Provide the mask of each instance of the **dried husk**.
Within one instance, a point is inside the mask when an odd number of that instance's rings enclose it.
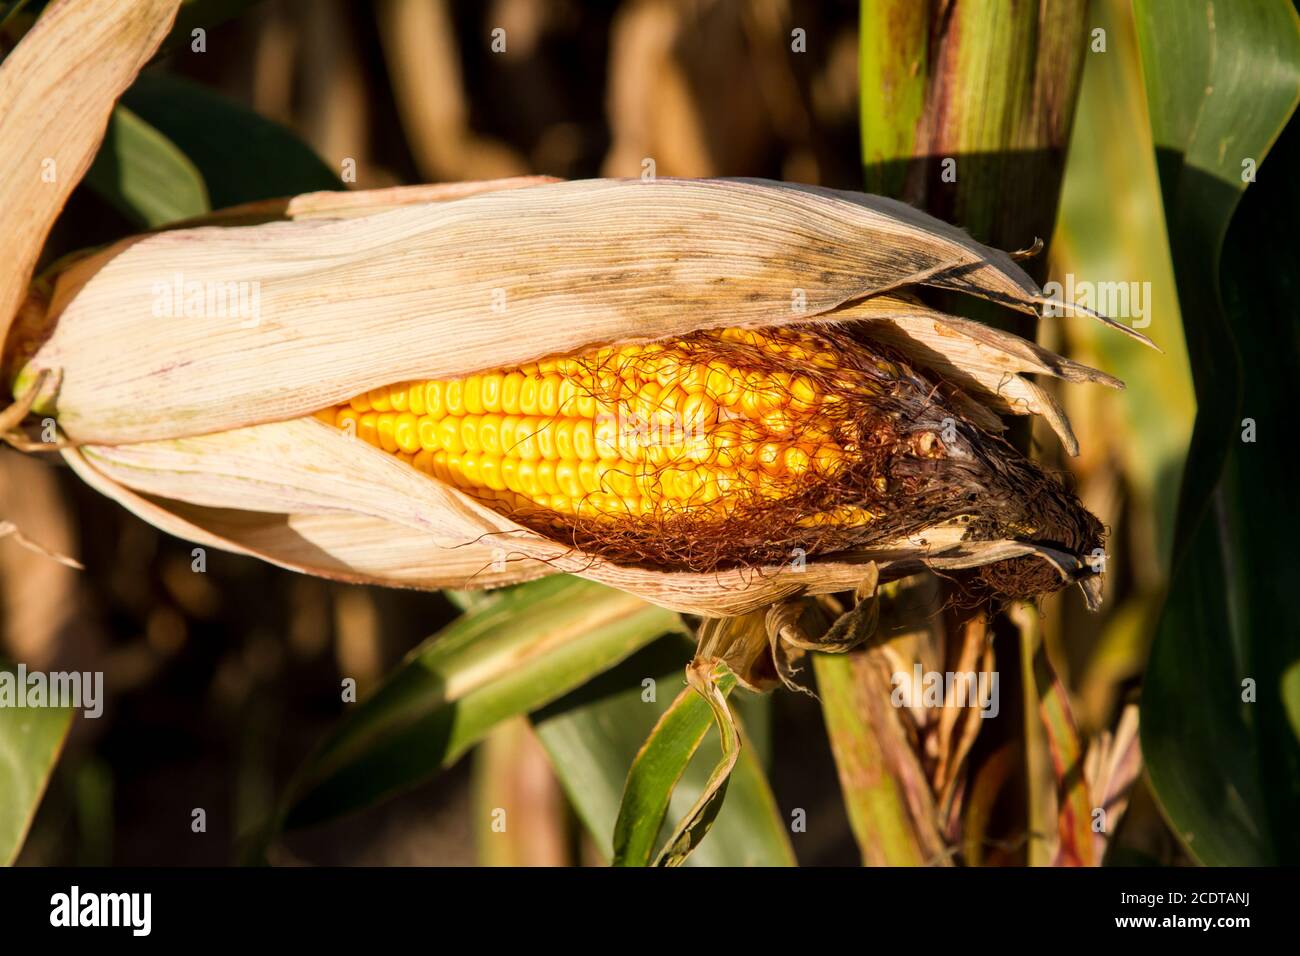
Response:
[[[961,290],[1033,312],[1039,291],[1010,258],[903,204],[875,197],[748,181],[594,180],[482,193],[450,202],[404,206],[361,218],[275,222],[255,226],[183,228],[125,240],[69,266],[55,278],[42,341],[14,387],[22,393],[43,369],[60,372],[62,383],[41,396],[36,409],[56,414],[64,433],[77,442],[119,443],[206,433],[305,415],[379,384],[419,377],[448,377],[575,351],[596,343],[657,339],[710,327],[814,320],[849,302],[917,283]],[[260,290],[260,323],[253,327],[227,315],[159,316],[177,276],[200,289],[244,282]]]
[[[5,253],[0,258],[0,340],[24,296],[44,240],[71,193],[89,167],[102,141],[112,106],[169,33],[181,0],[58,0],[49,4],[27,34],[0,65],[0,204],[0,234],[4,235]]]
[[[415,377],[451,377],[615,342],[654,340],[712,326],[865,321],[900,352],[926,358],[976,424],[996,429],[996,412],[1044,415],[1073,452],[1074,439],[1060,409],[1022,371],[1115,385],[1115,380],[1006,334],[929,309],[905,291],[920,284],[959,290],[1033,312],[1039,290],[1011,259],[908,207],[874,197],[749,181],[600,181],[531,185],[514,181],[461,187],[463,197],[440,203],[427,191],[299,202],[302,219],[234,227],[203,226],[130,239],[79,261],[55,277],[49,309],[34,295],[10,344],[10,359],[27,359],[14,386],[21,395],[43,369],[54,373],[40,403],[74,444],[64,455],[86,480],[157,526],[200,543],[256,555],[283,566],[338,579],[414,587],[496,586],[563,570],[621,588],[664,606],[707,615],[742,614],[790,597],[854,588],[870,561],[890,575],[919,567],[964,568],[1031,554],[1047,559],[1065,582],[1085,571],[1081,557],[1022,541],[966,541],[963,527],[941,526],[864,551],[780,566],[700,574],[617,566],[541,536],[344,433],[302,416],[371,387]],[[187,282],[260,282],[262,321],[249,329],[234,318],[202,315],[159,320],[150,306],[155,284],[179,271]],[[505,289],[505,309],[491,308],[495,289]],[[1094,579],[1082,579],[1091,602],[1098,594]],[[278,214],[266,205],[249,217]]]

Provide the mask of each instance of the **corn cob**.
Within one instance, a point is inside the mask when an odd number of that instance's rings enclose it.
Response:
[[[835,368],[835,355],[809,334],[792,331],[727,329],[700,333],[687,340],[599,349],[587,354],[444,381],[415,381],[374,389],[317,416],[424,471],[514,514],[555,514],[608,519],[730,516],[745,503],[793,497],[801,486],[842,469],[853,452],[854,438],[837,430],[823,407],[839,400],[817,380]],[[793,369],[806,364],[821,376],[771,368],[773,358]],[[726,350],[731,360],[706,356]]]
[[[847,397],[860,401],[879,387],[868,377],[843,372],[830,342],[810,332],[778,328],[709,330],[671,342],[627,345],[450,380],[414,381],[374,389],[317,416],[529,525],[561,528],[588,519],[606,527],[640,518],[640,527],[702,526],[806,498],[808,490],[826,486],[854,463],[860,436],[851,426]],[[805,527],[868,522],[870,510],[846,503],[796,516],[793,523]]]
[[[960,522],[972,536],[996,538],[1009,531],[1039,540],[1082,542],[1096,539],[1098,528],[1078,517],[1077,502],[1009,448],[989,453],[990,439],[937,400],[937,388],[885,349],[853,334],[821,325],[707,330],[660,342],[612,346],[454,379],[409,381],[370,390],[316,416],[534,529],[611,560],[702,571],[780,561],[797,548],[810,556],[881,543],[948,521]]]

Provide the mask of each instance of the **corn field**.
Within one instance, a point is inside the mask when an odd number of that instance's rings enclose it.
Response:
[[[1292,0],[841,0],[535,0],[9,0],[0,3],[0,370],[0,862],[22,866],[1271,867],[1300,860],[1300,631],[1287,608],[1299,584],[1289,421],[1300,378],[1294,216],[1300,209],[1300,16]]]

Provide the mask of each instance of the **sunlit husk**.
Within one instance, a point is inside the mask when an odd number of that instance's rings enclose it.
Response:
[[[416,377],[448,377],[578,350],[594,343],[655,339],[708,327],[810,320],[852,300],[918,281],[993,298],[1032,311],[1036,288],[1011,259],[904,205],[875,197],[748,181],[594,180],[484,193],[451,202],[405,206],[361,218],[275,222],[254,226],[174,230],[122,241],[69,267],[55,282],[48,316],[49,336],[23,372],[19,392],[43,369],[60,370],[63,382],[42,408],[55,412],[65,433],[78,442],[118,443],[205,433],[308,414],[376,385]],[[182,303],[168,299],[179,288],[216,289],[243,282],[250,302],[256,288],[260,322],[229,315],[173,314]]]
[[[94,158],[117,99],[159,47],[175,19],[181,0],[61,0],[47,4],[32,28],[0,64],[0,218],[5,251],[0,257],[0,343],[22,298],[51,226]],[[14,4],[6,4],[6,14],[14,12]]]

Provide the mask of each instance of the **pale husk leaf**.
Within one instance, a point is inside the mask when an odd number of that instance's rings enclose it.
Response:
[[[61,371],[55,410],[62,429],[76,442],[118,443],[200,434],[305,415],[375,386],[417,377],[447,377],[577,351],[594,343],[656,339],[708,327],[810,320],[863,297],[921,282],[977,294],[1032,311],[1039,294],[1031,279],[1003,253],[983,247],[951,227],[906,206],[875,197],[748,181],[595,180],[489,192],[449,202],[402,207],[362,218],[274,222],[255,226],[175,230],[129,239],[74,264],[58,277],[50,307],[53,329],[15,386],[20,393],[42,368]],[[238,317],[213,315],[157,316],[177,275],[183,284],[257,283],[261,322],[247,329]]]
[[[142,519],[168,533],[197,544],[256,557],[285,568],[347,583],[428,589],[455,588],[488,588],[519,583],[555,572],[545,564],[517,555],[511,556],[503,570],[494,568],[495,552],[487,546],[470,541],[456,548],[436,549],[427,535],[403,525],[359,513],[340,512],[293,514],[214,508],[138,493],[110,479],[88,463],[78,449],[66,449],[63,456],[82,480]]]
[[[73,189],[89,167],[103,137],[112,106],[168,34],[180,0],[61,0],[48,5],[32,28],[0,65],[0,170],[0,235],[4,236],[5,254],[0,259],[0,342],[4,341],[9,325],[24,296],[46,236]]]
[[[1002,431],[999,414],[1042,415],[1071,455],[1078,455],[1079,447],[1066,415],[1052,394],[1020,373],[1031,372],[1074,382],[1091,382],[1122,389],[1124,383],[1104,373],[1062,357],[1017,336],[977,322],[938,312],[907,296],[883,295],[850,304],[832,314],[840,320],[870,321],[869,335],[895,348],[930,374],[957,388],[952,396],[962,411],[988,432]]]

